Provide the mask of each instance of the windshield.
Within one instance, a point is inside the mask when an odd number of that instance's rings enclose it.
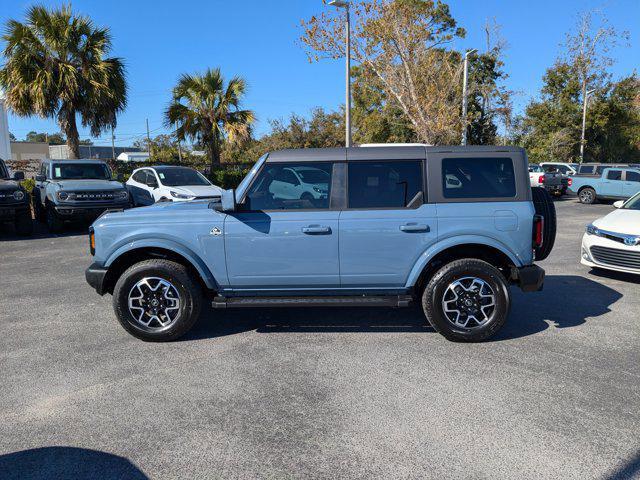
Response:
[[[302,168],[298,169],[294,169],[304,183],[311,184],[327,184],[329,180],[329,173],[323,170],[310,168]]]
[[[638,193],[625,202],[624,204],[621,208],[625,209],[636,210],[640,210],[640,192],[638,192]]]
[[[166,186],[211,186],[212,184],[200,173],[190,168],[182,167],[160,168],[155,168],[155,169],[162,184]]]
[[[57,163],[53,165],[53,179],[90,179],[111,180],[111,173],[105,164],[97,163],[88,163],[84,164],[80,163]]]

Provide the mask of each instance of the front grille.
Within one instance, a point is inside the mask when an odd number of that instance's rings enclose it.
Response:
[[[592,246],[590,249],[592,257],[597,263],[631,269],[640,269],[640,252],[635,252],[599,246]]]
[[[95,192],[73,192],[72,199],[78,201],[107,201],[114,200],[115,196],[115,192],[105,192],[97,191]]]

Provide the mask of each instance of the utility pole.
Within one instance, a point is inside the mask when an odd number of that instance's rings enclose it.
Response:
[[[583,110],[582,125],[580,147],[580,164],[582,164],[584,160],[584,149],[586,141],[585,138],[586,123],[586,119],[588,100],[589,96],[595,92],[595,89],[590,90],[586,91],[586,83],[583,89]]]
[[[114,162],[115,160],[115,149],[114,140],[115,142],[114,130],[113,125],[111,125],[111,137],[112,155]]]
[[[147,142],[148,152],[147,152],[151,157],[151,145],[149,127],[148,119],[147,117],[146,122],[147,138]]]
[[[351,50],[350,46],[351,42],[350,11],[350,5],[349,1],[343,0],[330,0],[329,5],[345,9],[346,17],[346,23],[345,27],[346,33],[346,43],[345,47],[346,51],[346,90],[345,113],[345,144],[348,149],[351,145],[351,82],[350,78],[351,58]]]
[[[462,114],[463,128],[461,145],[467,145],[467,99],[468,69],[468,56],[472,53],[476,51],[476,49],[471,49],[466,52],[464,57],[463,78],[462,105]]]

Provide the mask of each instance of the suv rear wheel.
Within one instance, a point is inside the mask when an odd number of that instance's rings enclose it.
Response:
[[[150,259],[133,265],[123,273],[116,283],[113,294],[113,307],[120,323],[130,334],[142,340],[160,342],[175,340],[189,331],[198,319],[202,303],[202,290],[183,265],[172,261],[161,259]]]
[[[498,269],[486,262],[476,259],[460,259],[444,265],[432,278],[425,288],[422,297],[422,306],[428,321],[434,329],[451,341],[470,342],[478,342],[490,338],[505,324],[510,308],[510,297],[509,288],[503,275]]]

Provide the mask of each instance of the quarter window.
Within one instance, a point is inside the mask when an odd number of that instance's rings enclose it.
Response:
[[[640,172],[627,171],[626,176],[626,180],[632,182],[640,182]]]
[[[511,198],[516,196],[516,188],[513,162],[511,158],[445,158],[442,162],[442,172],[443,194],[445,198]]]
[[[410,208],[420,206],[423,202],[423,188],[422,161],[388,161],[386,162],[352,162],[348,164],[348,208]]]
[[[332,167],[332,162],[302,162],[298,163],[267,163],[249,188],[245,201],[245,208],[252,211],[267,210],[327,209],[328,209],[331,189]]]
[[[609,170],[607,174],[607,179],[610,180],[621,180],[622,178],[622,171],[620,170]]]

